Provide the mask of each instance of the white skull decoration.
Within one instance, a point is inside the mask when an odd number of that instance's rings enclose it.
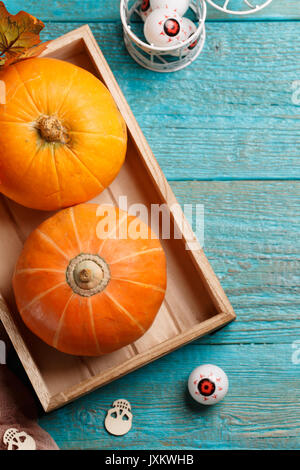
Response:
[[[5,433],[3,437],[3,443],[7,446],[7,450],[36,450],[36,444],[34,439],[24,431],[20,431],[14,428],[9,428]]]
[[[132,424],[132,419],[131,406],[129,402],[124,399],[121,399],[114,401],[113,406],[107,413],[105,420],[105,426],[108,432],[114,435],[120,436],[128,433],[131,428]]]

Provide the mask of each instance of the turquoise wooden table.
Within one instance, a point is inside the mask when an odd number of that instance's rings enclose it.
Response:
[[[237,313],[237,321],[218,332],[195,342],[49,415],[41,414],[40,423],[63,449],[300,449],[300,321],[299,289],[300,169],[300,0],[274,0],[272,5],[255,16],[240,19],[223,16],[209,8],[206,43],[203,54],[191,66],[180,72],[165,75],[143,70],[128,56],[123,44],[118,0],[52,0],[7,0],[6,6],[13,14],[22,8],[46,22],[44,39],[52,39],[85,23],[89,24],[129,103],[180,203],[201,203],[205,205],[205,251]],[[230,379],[230,390],[225,400],[214,407],[200,408],[189,400],[186,391],[186,382],[191,369],[202,363],[214,363],[224,368]],[[133,405],[134,423],[132,431],[122,438],[114,438],[105,432],[103,423],[107,410],[114,400],[121,397],[129,400]]]

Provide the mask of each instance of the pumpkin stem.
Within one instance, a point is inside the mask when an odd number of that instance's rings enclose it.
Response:
[[[49,116],[43,115],[38,119],[37,123],[37,127],[39,131],[42,138],[48,142],[57,142],[62,144],[66,144],[69,140],[69,136],[66,130],[59,119],[55,115]]]
[[[66,277],[67,281],[74,293],[86,297],[94,295],[104,290],[110,280],[110,271],[107,263],[98,255],[82,253],[71,260],[66,272]]]
[[[79,274],[79,278],[80,282],[87,283],[92,281],[93,277],[93,273],[91,269],[85,269],[87,268],[83,269],[82,269]]]

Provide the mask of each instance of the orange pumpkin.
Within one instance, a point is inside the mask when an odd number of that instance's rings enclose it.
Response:
[[[34,58],[17,63],[0,72],[0,80],[4,82],[6,89],[6,104],[0,106],[0,192],[24,206],[42,210],[55,210],[89,200],[94,197],[110,184],[120,170],[125,157],[127,141],[126,127],[123,119],[108,89],[94,75],[79,67],[63,61],[47,58]]]
[[[95,356],[111,352],[137,340],[151,325],[163,301],[166,285],[166,264],[165,255],[160,242],[150,228],[138,219],[116,208],[91,204],[84,204],[63,210],[44,222],[28,238],[17,264],[13,280],[13,286],[19,311],[26,325],[38,336],[50,345],[64,352],[76,355]]]

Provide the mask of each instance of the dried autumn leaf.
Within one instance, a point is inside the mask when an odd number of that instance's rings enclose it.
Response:
[[[3,2],[0,2],[0,68],[16,62],[22,59],[35,56],[39,54],[46,48],[47,44],[42,44],[38,33],[44,28],[44,23],[27,13],[22,11],[15,15],[9,14]]]
[[[41,43],[29,49],[25,49],[20,56],[16,59],[12,58],[12,61],[8,63],[15,63],[21,60],[38,56],[39,55],[46,49],[48,45],[51,41],[46,41],[48,42]],[[5,64],[6,66],[9,65],[7,62]]]

